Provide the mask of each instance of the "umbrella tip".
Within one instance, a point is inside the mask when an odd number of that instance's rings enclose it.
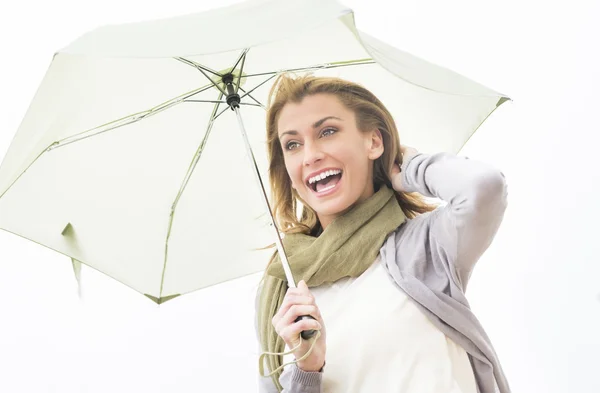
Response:
[[[180,294],[176,294],[158,298],[149,294],[144,294],[144,295],[154,302],[159,305],[177,297],[181,295]]]
[[[501,97],[497,103],[496,105],[496,109],[498,107],[507,101],[511,101],[513,100],[508,97]]]
[[[64,228],[61,233],[61,235],[65,236],[72,235],[73,233],[73,227],[70,222],[64,227]]]

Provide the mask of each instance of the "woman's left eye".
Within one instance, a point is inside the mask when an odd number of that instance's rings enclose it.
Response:
[[[323,136],[328,136],[333,134],[337,131],[336,130],[332,128],[328,128],[324,130],[323,130],[321,134]]]

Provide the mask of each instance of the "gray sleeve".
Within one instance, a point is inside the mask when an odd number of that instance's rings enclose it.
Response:
[[[446,206],[439,208],[437,212],[431,215],[430,229],[433,239],[447,254],[449,262],[454,266],[460,286],[465,290],[474,265],[491,243],[502,221],[507,204],[507,187],[504,176],[501,172],[484,163],[447,153],[440,153],[435,155],[417,154],[402,164],[402,189],[407,192],[417,192],[427,197],[435,197],[447,202]]]
[[[307,372],[300,369],[294,364],[285,368],[279,379],[279,381],[283,388],[282,393],[321,393],[322,372]],[[271,378],[258,375],[258,393],[279,393]],[[255,303],[255,329],[258,341],[260,340],[258,330],[258,309],[261,287],[257,292]],[[270,372],[265,364],[265,375]],[[259,342],[259,352],[262,352],[262,349]]]

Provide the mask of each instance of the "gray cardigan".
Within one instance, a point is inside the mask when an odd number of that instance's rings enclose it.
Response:
[[[480,323],[470,309],[465,293],[468,281],[474,265],[492,241],[502,220],[507,203],[507,187],[502,173],[483,163],[446,153],[433,155],[418,154],[402,163],[403,190],[407,192],[417,192],[427,197],[436,197],[448,203],[432,212],[420,215],[403,223],[386,240],[380,250],[381,262],[391,277],[391,282],[413,299],[422,312],[445,334],[467,351],[473,369],[479,393],[509,393],[510,389],[490,340]],[[279,377],[285,393],[320,393],[322,376],[327,370],[326,365],[322,372],[306,372],[293,365]],[[277,392],[270,378],[259,377],[259,393]]]

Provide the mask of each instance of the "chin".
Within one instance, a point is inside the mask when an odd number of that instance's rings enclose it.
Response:
[[[351,200],[332,200],[328,201],[318,201],[310,207],[316,212],[318,216],[330,216],[336,217],[342,215],[349,210],[356,203]]]
[[[351,191],[357,191],[348,186],[351,183],[345,183],[342,179],[338,183],[338,187],[323,197],[319,197],[314,190],[309,187],[306,188],[306,194],[302,196],[303,200],[306,201],[313,211],[315,211],[318,217],[328,217],[333,218],[341,216],[348,211],[357,203],[360,198],[360,192],[348,192]]]

